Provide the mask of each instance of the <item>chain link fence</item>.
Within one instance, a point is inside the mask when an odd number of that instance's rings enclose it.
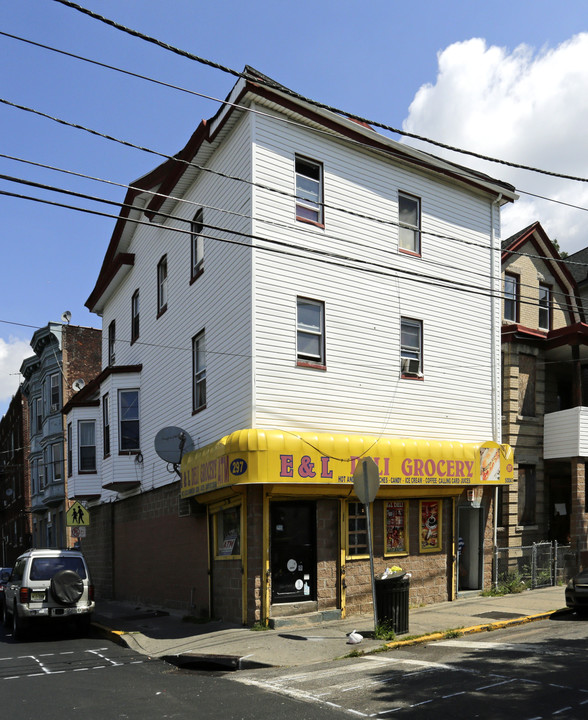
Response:
[[[525,588],[537,588],[556,585],[563,585],[578,572],[579,566],[577,555],[569,545],[561,545],[556,542],[541,542],[528,546],[500,548],[495,548],[494,553],[493,580],[494,587],[515,591]]]

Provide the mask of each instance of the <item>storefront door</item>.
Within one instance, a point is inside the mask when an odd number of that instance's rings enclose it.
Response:
[[[481,589],[482,585],[483,535],[483,508],[459,507],[458,515],[458,591],[475,590]]]
[[[272,603],[298,602],[316,600],[316,504],[312,502],[272,502],[270,506],[271,527],[270,538]]]

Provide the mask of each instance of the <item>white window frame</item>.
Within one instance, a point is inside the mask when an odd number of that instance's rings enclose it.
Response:
[[[314,223],[322,226],[324,222],[323,195],[324,191],[323,182],[323,167],[321,163],[302,156],[295,155],[295,170],[296,220]]]
[[[157,307],[158,315],[166,311],[168,302],[168,270],[167,253],[159,260],[157,267]]]
[[[398,196],[398,212],[399,218],[398,241],[399,251],[420,256],[421,254],[421,202],[420,198],[405,192],[399,191]],[[400,205],[409,203],[414,205],[416,218],[416,222],[410,222],[402,217],[406,214]]]
[[[110,420],[110,414],[109,395],[107,392],[102,398],[102,422],[103,444],[103,457],[109,457],[111,450]]]
[[[518,304],[519,282],[519,276],[509,273],[505,273],[504,280],[504,320],[510,322],[518,323]]]
[[[38,433],[42,431],[43,413],[43,408],[42,397],[35,398],[35,433]]]
[[[140,452],[140,404],[139,389],[135,388],[118,389],[118,430],[119,454],[132,454]],[[122,405],[121,401],[124,394],[136,393],[136,417],[131,417],[123,418]],[[124,438],[123,427],[123,423],[136,423],[138,431],[137,434],[137,445],[123,447],[123,436]]]
[[[112,320],[108,327],[108,365],[114,365],[116,360],[116,321]]]
[[[205,330],[201,330],[192,340],[193,379],[192,386],[192,407],[193,413],[198,412],[206,408],[206,367],[207,363]]]
[[[423,373],[423,324],[421,320],[402,317],[400,328],[400,350],[401,372],[401,377],[422,377]],[[416,330],[416,344],[407,342],[405,334],[409,333],[413,335]]]
[[[538,313],[538,327],[542,330],[550,330],[551,326],[551,287],[544,283],[539,283],[539,290]]]
[[[96,473],[97,469],[96,442],[96,421],[87,419],[85,420],[79,420],[77,430],[78,464],[78,474],[87,474]],[[82,468],[82,454],[83,456],[82,448],[93,448],[93,467]],[[82,426],[86,425],[92,427],[93,431],[93,442],[88,444],[82,445]]]
[[[203,216],[203,209],[201,208],[196,213],[191,223],[191,281],[200,275],[203,270],[204,254],[204,239],[202,234],[204,229]]]
[[[50,411],[55,413],[59,409],[60,403],[60,373],[52,373],[49,378],[49,395]]]
[[[68,477],[71,477],[73,473],[73,429],[71,421],[67,426],[67,462],[68,468],[67,473]]]
[[[138,288],[133,294],[131,300],[131,343],[135,342],[139,338],[140,330],[140,294]]]
[[[297,299],[297,336],[296,340],[297,358],[298,364],[319,366],[323,367],[326,365],[325,352],[326,343],[325,340],[325,305],[323,301],[298,296]],[[319,319],[318,324],[308,322],[302,317],[302,313],[305,307],[316,307],[319,312]],[[304,348],[302,341],[306,339],[318,342],[318,352],[310,352]]]
[[[51,446],[51,453],[52,473],[53,481],[63,481],[64,477],[63,459],[63,446],[61,442],[59,443],[53,443]]]

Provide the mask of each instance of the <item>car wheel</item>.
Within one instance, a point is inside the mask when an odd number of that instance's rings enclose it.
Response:
[[[23,639],[27,629],[26,623],[23,619],[19,617],[17,610],[16,605],[13,607],[12,622],[12,634],[13,640],[19,640]]]
[[[84,587],[82,578],[75,572],[71,570],[62,570],[54,575],[50,584],[50,592],[55,601],[63,605],[74,605],[81,597],[83,593]]]

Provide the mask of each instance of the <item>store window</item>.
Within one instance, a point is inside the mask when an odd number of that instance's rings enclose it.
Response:
[[[442,547],[442,500],[428,500],[419,502],[419,519],[420,523],[419,532],[419,545],[420,551],[424,553],[441,551]]]
[[[408,541],[408,501],[402,500],[384,501],[385,544],[385,555],[393,555],[406,554],[409,552]]]
[[[367,519],[365,505],[359,502],[348,502],[347,506],[348,512],[347,555],[351,557],[368,555]]]
[[[215,531],[215,555],[218,557],[233,557],[240,556],[241,550],[240,546],[241,538],[241,505],[237,505],[232,507],[222,509],[214,515]]]

